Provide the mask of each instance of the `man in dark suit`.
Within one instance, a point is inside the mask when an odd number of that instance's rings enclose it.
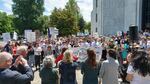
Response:
[[[1,52],[0,55],[0,84],[30,84],[30,81],[34,80],[33,79],[33,74],[32,70],[29,66],[26,60],[21,56],[17,57],[17,59],[16,59],[14,64],[12,66],[12,60],[13,58],[11,54],[6,52]],[[19,73],[21,72],[17,71],[18,65],[22,65],[24,68],[24,73]],[[12,70],[9,68],[14,67],[16,68],[16,70]]]

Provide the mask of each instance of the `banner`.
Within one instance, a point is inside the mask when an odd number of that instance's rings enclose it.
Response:
[[[86,47],[77,47],[70,49],[72,50],[74,55],[78,57],[78,62],[83,62],[88,58],[87,55],[87,49],[90,48],[93,48],[96,54],[96,61],[99,62],[101,58],[102,52],[102,47],[100,46],[96,46],[98,47],[88,47],[88,48]]]
[[[74,55],[78,57],[78,62],[84,62],[87,58],[87,49],[83,47],[78,47],[70,49],[72,50]]]

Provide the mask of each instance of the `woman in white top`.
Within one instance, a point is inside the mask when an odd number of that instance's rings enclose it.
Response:
[[[127,75],[126,79],[129,81],[130,81],[131,84],[150,84],[150,60],[148,54],[144,51],[137,51],[133,53],[134,57],[132,60],[131,64],[128,66]]]
[[[35,61],[35,66],[37,71],[38,67],[37,69],[38,65],[40,69],[40,60],[42,49],[39,45],[40,44],[36,44],[36,45],[34,49]]]

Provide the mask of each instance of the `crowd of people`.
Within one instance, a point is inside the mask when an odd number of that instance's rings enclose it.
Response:
[[[82,84],[119,84],[118,78],[122,78],[122,84],[150,84],[150,40],[147,32],[140,35],[139,40],[134,43],[131,43],[128,37],[128,35],[124,34],[120,36],[113,36],[105,37],[103,36],[96,38],[92,36],[80,37],[71,36],[69,37],[60,37],[56,39],[51,39],[43,38],[32,43],[17,41],[10,41],[4,46],[0,44],[0,84],[31,84],[31,82],[34,78],[34,71],[39,71],[39,75],[41,79],[41,84],[79,84],[77,80],[76,71],[78,69],[80,69],[83,76],[83,80]],[[85,61],[80,62],[80,55],[75,55],[72,49],[78,47],[87,47],[86,52],[87,57]],[[101,47],[101,59],[97,62],[97,57],[95,49],[91,48],[95,46]]]

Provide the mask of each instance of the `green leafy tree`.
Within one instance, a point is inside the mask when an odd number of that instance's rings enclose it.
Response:
[[[91,30],[91,22],[86,22],[85,27],[84,25],[84,29],[88,29],[89,33]]]
[[[70,14],[71,13],[64,9],[59,9],[55,8],[50,16],[50,25],[53,27],[55,27],[59,29],[59,34],[60,36],[64,36],[71,35],[76,33],[76,31],[79,31],[75,29],[77,28],[74,28],[74,24],[75,20],[73,16]]]
[[[42,16],[38,18],[38,27],[39,27],[41,31],[43,31],[44,34],[47,34],[47,30],[50,26],[50,20],[49,16]]]
[[[80,16],[81,16],[79,8],[76,1],[74,0],[69,0],[66,5],[64,9],[60,9],[54,8],[54,9],[51,15],[50,16],[50,25],[53,27],[55,27],[59,29],[59,35],[61,36],[65,36],[75,34],[79,31],[79,24],[78,26]]]
[[[15,24],[16,28],[18,28],[21,34],[22,33],[24,33],[22,32],[26,29],[31,29],[33,30],[40,29],[38,26],[38,19],[42,14],[43,16],[44,6],[44,0],[12,0],[13,2],[12,9],[13,13],[15,16]]]
[[[14,27],[14,25],[13,21],[14,17],[11,15],[7,15],[6,13],[2,12],[0,12],[0,34],[7,32],[11,32],[16,31]]]
[[[86,24],[82,16],[81,18],[80,16],[78,26],[79,26],[80,32],[84,32],[85,24]]]
[[[69,0],[66,5],[65,7],[68,12],[72,15],[74,19],[74,23],[73,26],[76,30],[79,30],[79,24],[78,26],[80,17],[82,17],[80,13],[80,9],[78,5],[77,4],[76,0]],[[75,31],[77,32],[79,31]]]

